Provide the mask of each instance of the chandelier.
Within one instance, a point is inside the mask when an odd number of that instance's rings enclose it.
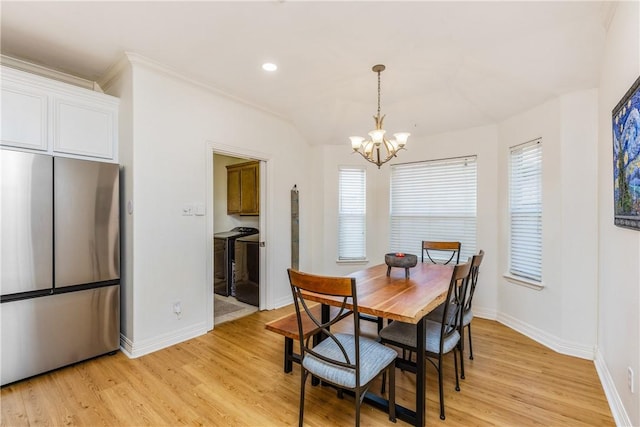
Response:
[[[383,121],[385,117],[380,115],[380,73],[386,69],[385,65],[379,64],[372,67],[372,71],[378,73],[378,96],[377,115],[373,116],[375,123],[375,129],[369,132],[370,139],[366,141],[364,137],[356,136],[351,136],[350,139],[353,150],[361,155],[368,161],[375,164],[380,168],[380,166],[395,157],[398,151],[403,150],[405,146],[410,133],[403,132],[393,134],[394,138],[389,140],[384,136],[386,131],[383,128]],[[382,147],[384,147],[384,151],[380,152]]]

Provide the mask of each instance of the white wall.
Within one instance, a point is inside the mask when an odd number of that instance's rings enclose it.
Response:
[[[597,170],[598,166],[597,149],[597,109],[598,91],[594,89],[565,96],[560,99],[562,115],[561,144],[561,246],[562,260],[560,280],[562,284],[561,311],[559,337],[570,344],[567,353],[574,354],[574,349],[584,346],[584,357],[593,359],[596,340],[597,320],[597,262],[598,258],[597,245],[598,221],[597,204]]]
[[[599,241],[599,268],[598,272],[599,290],[598,352],[596,360],[599,372],[618,425],[640,425],[640,316],[640,231],[625,229],[614,226],[611,111],[631,86],[640,74],[640,2],[622,2],[618,4],[607,34],[599,91],[598,183]],[[631,367],[635,373],[636,393],[632,394],[627,385],[627,367]]]
[[[597,112],[597,91],[591,90],[562,96],[500,123],[499,128],[499,173],[502,178],[499,187],[500,249],[498,267],[499,320],[558,351],[593,360],[596,341],[597,237],[596,192],[597,160],[595,156]],[[543,138],[543,256],[542,289],[527,287],[506,279],[501,275],[509,270],[508,166],[510,147],[538,138]]]
[[[117,74],[112,75],[112,80],[103,82],[102,86],[107,93],[120,98],[119,117],[119,163],[121,167],[120,185],[121,197],[120,215],[121,221],[121,312],[121,339],[126,340],[133,332],[133,273],[134,269],[133,258],[128,255],[133,253],[133,218],[128,212],[127,201],[132,200],[133,188],[133,182],[131,172],[133,161],[133,133],[132,70],[128,62],[120,62],[118,66]]]
[[[207,282],[208,242],[206,216],[182,216],[181,208],[186,204],[205,203],[207,182],[207,148],[213,142],[264,153],[267,159],[269,201],[263,212],[267,217],[267,265],[268,307],[291,298],[285,270],[290,264],[290,236],[289,191],[295,182],[303,190],[309,189],[308,170],[309,148],[296,130],[287,122],[275,116],[221,96],[212,91],[178,77],[156,65],[134,56],[129,58],[132,62],[132,93],[122,92],[123,101],[132,105],[130,117],[133,138],[122,139],[122,153],[133,152],[125,160],[125,181],[132,184],[131,198],[135,206],[131,226],[126,226],[124,240],[134,244],[124,254],[126,264],[136,266],[124,281],[125,288],[129,289],[124,304],[131,316],[124,331],[124,349],[135,357],[206,332],[207,318],[207,300],[212,284]],[[183,312],[181,318],[172,313],[172,304],[181,301]],[[301,227],[301,238],[309,242],[310,224]],[[301,215],[308,216],[309,206],[303,204]],[[303,252],[301,265],[311,264]]]

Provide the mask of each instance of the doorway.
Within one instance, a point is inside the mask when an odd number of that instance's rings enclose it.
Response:
[[[213,156],[214,244],[214,326],[253,313],[259,309],[259,252],[257,246],[259,239],[259,162],[249,158],[218,154],[214,152]],[[251,204],[240,199],[250,199]]]
[[[265,207],[266,203],[266,156],[259,153],[238,151],[235,147],[229,147],[213,143],[207,143],[208,168],[207,196],[208,200],[207,225],[208,241],[208,252],[209,256],[207,277],[208,313],[208,329],[212,329],[221,323],[248,315],[265,307],[266,303],[265,265],[266,259],[264,244],[266,233]],[[259,208],[254,209],[243,206],[241,213],[228,196],[227,190],[234,190],[234,184],[228,185],[229,176],[234,183],[236,170],[241,170],[245,185],[251,182],[252,173],[256,173],[255,202]],[[253,170],[246,169],[253,166]]]

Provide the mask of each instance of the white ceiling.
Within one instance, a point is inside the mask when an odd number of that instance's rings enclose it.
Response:
[[[300,2],[294,1],[264,2],[107,2],[13,2],[1,1],[1,53],[95,81],[126,52],[134,52],[198,81],[268,110],[291,121],[312,144],[348,144],[348,135],[365,135],[375,125],[371,116],[376,113],[377,77],[370,68],[380,62],[388,67],[382,74],[382,113],[388,115],[384,125],[388,132],[411,131],[410,141],[435,133],[493,123],[567,92],[597,87],[607,21],[613,3],[595,1],[437,2]],[[262,62],[277,62],[280,70],[269,75],[261,69]]]

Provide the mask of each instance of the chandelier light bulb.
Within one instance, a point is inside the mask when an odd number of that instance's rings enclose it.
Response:
[[[371,137],[373,143],[377,145],[381,144],[383,140],[385,132],[385,130],[381,129],[376,129],[371,131],[367,134]]]
[[[407,140],[410,135],[410,133],[402,132],[400,133],[395,133],[394,136],[397,142],[398,147],[404,147],[406,144]]]
[[[352,136],[348,138],[350,138],[352,147],[354,150],[358,150],[361,147],[364,140],[364,138],[362,137],[356,136]]]
[[[367,141],[366,145],[365,143],[364,151],[366,156],[370,156],[373,150],[374,144],[372,141]]]

